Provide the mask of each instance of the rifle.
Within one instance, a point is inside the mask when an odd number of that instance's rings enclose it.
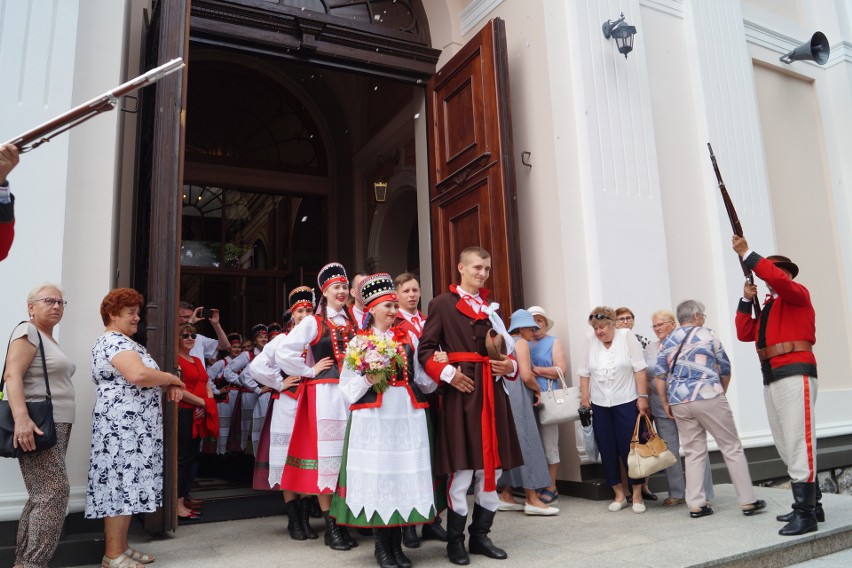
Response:
[[[47,122],[10,140],[8,144],[16,146],[21,153],[27,152],[49,141],[56,136],[103,112],[109,111],[116,107],[119,98],[156,82],[168,75],[183,68],[185,64],[181,58],[175,58],[167,63],[151,70],[83,104],[78,106]]]
[[[713,168],[716,176],[722,197],[734,234],[740,237],[744,237],[743,232],[738,216],[724,184],[711,144],[707,143]],[[752,271],[744,264],[743,259],[738,256],[743,273],[749,285],[754,285],[754,280]],[[752,298],[753,309],[757,317],[760,317],[761,310],[759,302],[756,296]]]

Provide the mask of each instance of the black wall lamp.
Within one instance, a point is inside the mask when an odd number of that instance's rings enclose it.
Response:
[[[636,27],[628,24],[625,20],[625,16],[622,12],[619,19],[615,21],[608,20],[602,24],[603,33],[606,39],[614,38],[620,52],[627,58],[628,53],[632,51],[633,47],[633,37],[637,32]]]

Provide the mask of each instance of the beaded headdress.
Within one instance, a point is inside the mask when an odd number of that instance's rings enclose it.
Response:
[[[390,275],[386,273],[379,273],[368,276],[362,280],[358,289],[358,294],[361,301],[368,309],[384,301],[397,301],[397,295],[394,283]]]
[[[329,263],[322,268],[318,273],[317,282],[320,289],[323,293],[330,285],[337,283],[345,283],[348,287],[348,279],[345,269],[341,263]]]
[[[309,308],[315,308],[315,296],[313,288],[306,286],[299,286],[291,291],[288,297],[289,308],[291,312],[301,307]]]

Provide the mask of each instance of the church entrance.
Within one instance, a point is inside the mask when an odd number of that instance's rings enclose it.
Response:
[[[195,306],[218,309],[225,334],[237,333],[250,344],[249,331],[257,324],[287,324],[287,295],[299,285],[314,286],[320,267],[332,260],[343,262],[349,273],[387,271],[394,275],[406,271],[419,272],[418,229],[413,101],[422,99],[423,88],[366,73],[332,69],[189,41],[189,70],[180,238],[180,298]],[[194,498],[208,500],[251,493],[258,432],[250,432],[242,450],[226,452],[224,444],[208,443],[201,459]],[[217,334],[207,322],[199,322],[197,331],[211,338]],[[263,420],[255,419],[250,427],[257,430]],[[386,194],[377,202],[376,187]]]
[[[147,307],[143,342],[164,370],[177,362],[177,301],[219,309],[224,330],[245,334],[253,324],[280,320],[288,291],[298,284],[313,284],[317,270],[329,260],[340,261],[352,271],[421,272],[426,290],[443,291],[453,281],[459,252],[471,244],[487,248],[496,261],[491,285],[506,314],[523,304],[514,177],[505,25],[493,19],[435,74],[440,50],[432,49],[422,0],[284,0],[259,3],[253,0],[173,0],[155,2],[149,33],[148,67],[178,56],[187,61],[186,71],[158,82],[155,96],[143,100],[137,203],[135,285],[145,293]],[[176,407],[167,403],[164,415],[165,483],[164,507],[145,518],[148,531],[161,532],[176,528]],[[222,491],[248,491],[249,466],[244,475],[205,472]],[[263,494],[262,502],[282,502]],[[251,443],[241,454],[252,457]]]

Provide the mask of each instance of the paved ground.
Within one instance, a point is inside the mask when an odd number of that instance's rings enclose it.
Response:
[[[820,525],[820,531],[801,537],[779,537],[776,532],[781,525],[773,517],[789,510],[790,492],[781,489],[757,488],[758,496],[768,502],[767,512],[748,518],[741,514],[731,485],[717,485],[713,516],[691,520],[684,506],[672,507],[651,504],[645,514],[638,515],[627,509],[617,513],[606,511],[607,503],[561,497],[559,516],[547,518],[525,516],[522,512],[499,513],[492,533],[494,542],[508,551],[510,560],[501,562],[473,555],[471,565],[496,568],[508,566],[594,568],[645,566],[655,568],[697,566],[779,566],[796,565],[811,568],[852,567],[852,550],[839,551],[852,547],[852,496],[824,495],[827,522]],[[182,568],[273,568],[312,565],[374,566],[372,539],[359,536],[361,545],[352,551],[335,552],[322,545],[322,540],[295,542],[286,535],[284,517],[263,518],[180,527],[176,533],[155,541],[144,535],[133,536],[133,545],[159,557],[155,567],[175,566]],[[416,567],[449,567],[443,543],[427,541],[420,549],[406,551]],[[314,526],[319,529],[323,521],[313,520]]]

